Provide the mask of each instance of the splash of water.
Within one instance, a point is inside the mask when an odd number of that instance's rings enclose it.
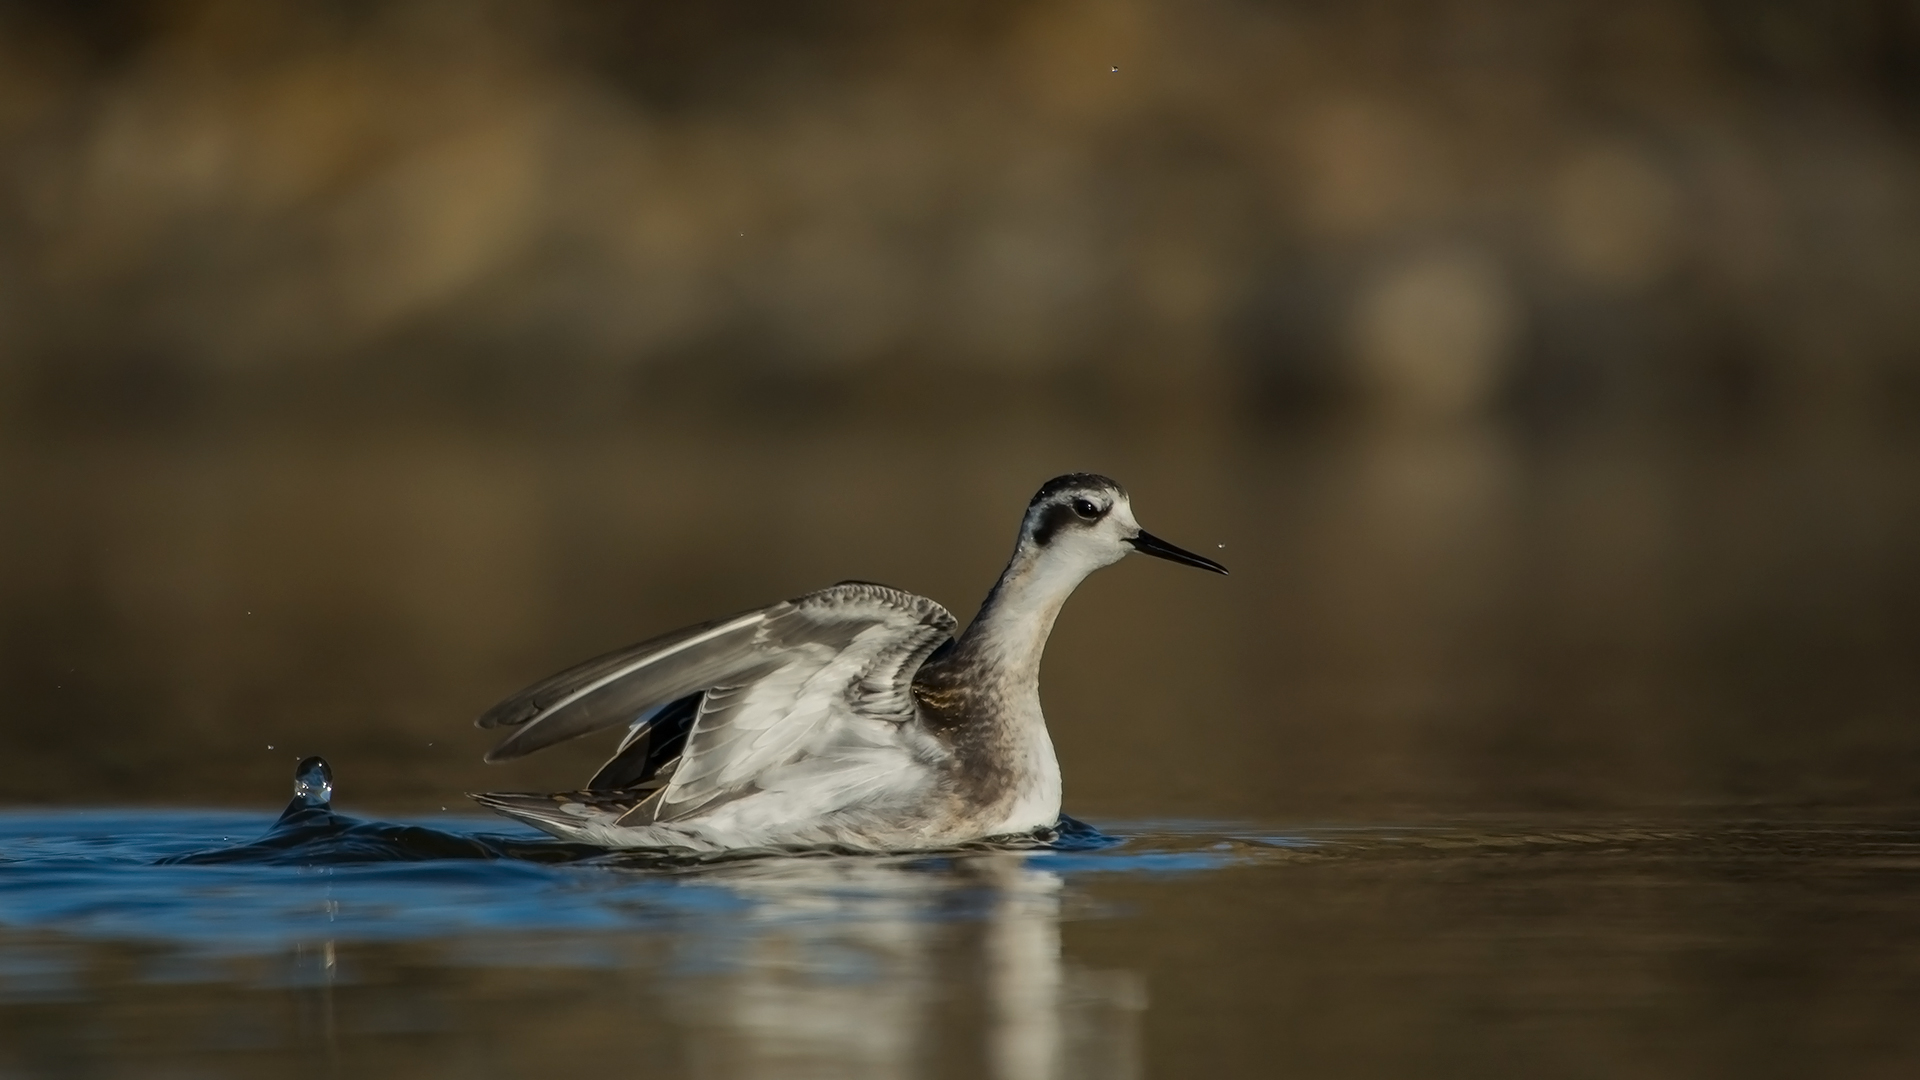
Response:
[[[306,808],[321,809],[330,808],[333,785],[331,766],[323,757],[317,755],[304,758],[296,767],[293,785],[294,800]]]

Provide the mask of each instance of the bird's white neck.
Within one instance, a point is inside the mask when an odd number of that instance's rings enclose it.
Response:
[[[987,827],[990,833],[1017,833],[1052,825],[1058,818],[1062,793],[1060,770],[1039,699],[1039,671],[1045,646],[1065,601],[1089,574],[1125,554],[1117,544],[1070,533],[1058,533],[1047,540],[1040,538],[1040,519],[1031,510],[1012,558],[947,661],[964,675],[981,725],[973,743],[992,760],[1005,785],[994,802],[995,820]]]
[[[1038,557],[1023,545],[961,638],[958,650],[974,673],[975,684],[989,693],[994,701],[987,711],[994,719],[991,743],[1009,784],[998,807],[998,819],[985,828],[991,834],[1016,834],[1050,826],[1058,819],[1063,793],[1062,777],[1039,697],[1039,671],[1044,647],[1063,604],[1089,570],[1076,571],[1059,561]]]
[[[1032,695],[1037,701],[1039,669],[1045,645],[1065,601],[1098,564],[1055,555],[1030,543],[1023,542],[958,643],[960,651],[1005,688]]]

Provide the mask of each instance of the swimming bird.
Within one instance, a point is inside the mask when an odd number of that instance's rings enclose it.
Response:
[[[1041,708],[1038,675],[1045,642],[1066,599],[1085,577],[1133,551],[1224,574],[1221,564],[1161,540],[1139,527],[1124,488],[1104,476],[1076,472],[1046,481],[1026,508],[1012,558],[963,634],[946,608],[927,598],[873,583],[850,581],[765,607],[675,631],[580,664],[529,687],[484,712],[477,726],[512,730],[485,758],[489,763],[513,759],[565,740],[626,724],[626,736],[583,790],[548,794],[489,793],[470,796],[490,808],[564,839],[611,847],[715,852],[748,849],[835,848],[868,851],[926,850],[1050,829],[1059,819],[1063,781]]]

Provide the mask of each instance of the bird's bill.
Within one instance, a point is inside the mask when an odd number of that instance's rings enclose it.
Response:
[[[1228,573],[1227,569],[1219,563],[1164,541],[1143,530],[1127,542],[1138,552],[1182,564],[1208,570],[1224,575]]]

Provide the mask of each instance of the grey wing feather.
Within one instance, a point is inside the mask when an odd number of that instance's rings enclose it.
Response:
[[[596,773],[587,785],[587,790],[618,790],[632,787],[659,778],[664,782],[664,775],[681,754],[689,731],[705,692],[692,694],[663,706],[649,710],[633,721],[631,729],[614,754]]]
[[[518,728],[485,757],[490,763],[515,758],[575,737],[627,723],[640,712],[728,680],[756,662],[752,644],[760,627],[770,615],[790,606],[783,604],[680,630],[583,663],[535,684],[486,711],[477,722],[479,727],[513,726]]]
[[[674,632],[589,661],[537,683],[488,710],[477,722],[480,727],[513,726],[518,728],[487,755],[489,763],[518,757],[568,739],[629,722],[645,710],[720,686],[759,691],[765,705],[777,705],[776,676],[796,668],[815,672],[844,654],[860,663],[844,699],[858,711],[899,720],[913,714],[908,688],[917,665],[949,636],[956,622],[941,605],[922,597],[867,583],[844,583],[797,599]],[[733,726],[703,704],[701,715],[714,714],[712,722],[696,718],[686,754],[704,753],[709,768],[736,757],[720,750]],[[757,723],[772,725],[782,719],[763,707],[750,710]],[[723,782],[737,771],[726,768],[712,779]]]
[[[547,794],[496,792],[470,794],[470,798],[482,805],[513,818],[544,829],[549,825],[576,828],[594,821],[617,821],[645,801],[655,791],[644,789],[627,789],[611,791],[588,790]]]
[[[531,685],[491,707],[477,719],[476,726],[485,729],[503,726],[518,726],[534,719],[563,699],[650,654],[661,652],[720,627],[761,612],[742,613],[683,628],[585,661]]]
[[[845,583],[792,601],[790,609],[769,620],[763,634],[770,647],[766,666],[754,677],[709,690],[694,721],[678,767],[655,807],[656,821],[676,821],[747,790],[765,773],[811,756],[852,750],[878,734],[851,730],[858,721],[881,721],[887,731],[915,714],[909,686],[922,660],[950,637],[956,620],[939,604],[916,595],[865,583]]]

